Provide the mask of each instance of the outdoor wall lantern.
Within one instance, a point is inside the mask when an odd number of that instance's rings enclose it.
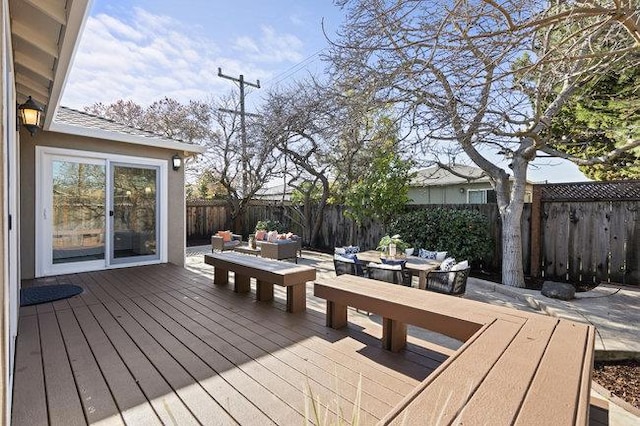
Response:
[[[36,133],[39,128],[40,120],[42,113],[45,110],[40,106],[29,96],[26,102],[18,106],[18,111],[20,119],[23,125],[29,132],[32,136]]]
[[[464,193],[465,191],[465,189],[464,188],[460,188],[459,191],[460,193]]]
[[[182,165],[182,158],[177,154],[175,154],[172,158],[172,166],[174,171],[178,171]]]

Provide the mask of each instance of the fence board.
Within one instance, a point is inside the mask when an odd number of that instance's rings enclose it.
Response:
[[[609,236],[610,247],[609,281],[619,283],[623,283],[625,279],[625,262],[626,258],[625,254],[626,232],[626,206],[619,203],[611,203],[610,218],[610,224],[609,222],[610,232]]]
[[[625,220],[627,229],[626,250],[626,271],[624,284],[631,285],[640,286],[640,200],[632,203],[627,203],[625,214]]]

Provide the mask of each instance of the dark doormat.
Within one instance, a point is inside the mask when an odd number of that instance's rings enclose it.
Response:
[[[43,286],[26,288],[20,290],[20,306],[27,306],[50,302],[71,297],[84,292],[81,287],[74,285],[50,285],[48,286]]]

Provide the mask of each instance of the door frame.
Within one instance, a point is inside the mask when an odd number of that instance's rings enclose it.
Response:
[[[116,167],[142,168],[156,171],[156,194],[160,194],[158,190],[161,186],[161,171],[159,167],[155,165],[137,163],[135,164],[112,161],[108,164],[107,177],[107,212],[112,212],[116,210],[115,205],[114,176]],[[108,229],[111,231],[108,237],[108,243],[105,248],[108,264],[113,265],[131,265],[133,259],[140,259],[137,264],[147,261],[158,261],[162,254],[156,250],[156,255],[116,258],[114,248],[115,244],[114,217],[110,214],[106,217],[109,224]],[[156,195],[155,229],[156,241],[160,241],[161,230],[159,228],[161,223],[160,216],[160,201],[158,196]],[[108,251],[106,247],[109,247]]]
[[[107,153],[41,146],[36,146],[36,179],[35,222],[36,230],[35,253],[35,273],[36,277],[127,267],[151,264],[166,263],[168,258],[168,161],[166,160]],[[51,194],[51,162],[53,157],[103,162],[105,166],[105,214],[112,207],[111,184],[111,176],[109,170],[112,163],[121,163],[134,165],[159,167],[159,174],[157,194],[158,200],[158,215],[159,259],[136,261],[124,263],[111,263],[109,254],[111,249],[112,229],[107,216],[105,218],[105,259],[100,261],[70,263],[53,265],[51,254],[52,247],[50,222],[49,222],[52,199]]]

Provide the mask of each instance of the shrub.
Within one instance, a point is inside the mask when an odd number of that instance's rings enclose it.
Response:
[[[449,255],[460,261],[466,259],[473,262],[479,261],[491,254],[494,243],[489,234],[488,220],[484,215],[475,210],[464,210],[436,208],[412,211],[399,216],[391,225],[391,232],[401,234],[404,241],[417,249],[422,248],[429,250],[447,251]]]
[[[280,221],[274,220],[261,220],[257,222],[255,227],[255,231],[262,230],[271,231],[275,230],[279,233],[285,232],[286,228]]]

